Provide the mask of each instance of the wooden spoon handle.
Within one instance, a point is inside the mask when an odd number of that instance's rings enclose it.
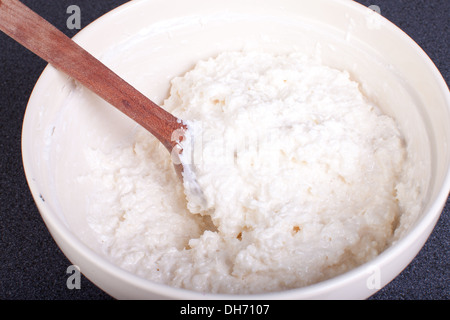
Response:
[[[172,137],[175,130],[185,128],[181,121],[154,103],[126,82],[68,37],[19,1],[15,0],[0,0],[0,30],[52,65],[57,69],[70,76],[111,104],[145,128],[161,141],[170,152],[176,144]]]

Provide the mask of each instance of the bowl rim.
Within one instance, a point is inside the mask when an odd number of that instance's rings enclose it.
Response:
[[[42,218],[58,246],[62,241],[90,261],[101,270],[118,278],[149,294],[158,294],[168,298],[183,299],[283,299],[315,297],[320,293],[327,292],[331,289],[341,288],[356,278],[362,275],[369,265],[386,265],[398,255],[420,239],[424,233],[429,237],[442,212],[450,192],[450,165],[447,169],[446,175],[442,183],[440,191],[427,211],[422,214],[408,233],[372,260],[335,277],[304,287],[268,293],[235,295],[236,294],[219,294],[196,292],[191,290],[173,287],[143,278],[121,268],[96,252],[79,239],[40,197],[36,181],[32,179],[31,168],[28,164],[29,154],[27,146],[29,142],[25,134],[30,116],[29,107],[32,103],[38,89],[38,84],[44,82],[47,77],[51,77],[53,72],[59,72],[51,66],[47,65],[36,82],[28,101],[23,121],[21,150],[22,148],[22,160],[26,178],[29,188]],[[450,93],[447,85],[442,75],[434,63],[422,48],[406,33],[385,17],[381,16],[384,21],[389,27],[389,31],[395,33],[398,38],[408,42],[409,47],[417,54],[433,75],[440,87],[440,91],[445,92],[447,107],[450,112]],[[74,41],[83,37],[99,24],[105,24],[116,15],[147,0],[134,0],[125,3],[102,15],[86,26],[73,37]],[[361,12],[369,8],[357,2],[346,0],[333,0],[340,4]],[[85,275],[91,282],[96,283],[95,279]],[[382,287],[393,279],[392,277]],[[374,290],[373,295],[379,290]],[[397,275],[402,271],[398,270]],[[423,247],[422,243],[419,250]]]

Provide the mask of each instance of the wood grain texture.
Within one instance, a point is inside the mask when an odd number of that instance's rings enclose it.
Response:
[[[0,30],[49,63],[57,69],[68,75],[118,109],[149,131],[171,152],[173,148],[177,143],[172,137],[174,132],[187,129],[182,121],[158,106],[108,68],[76,43],[19,1],[15,0],[0,0]]]

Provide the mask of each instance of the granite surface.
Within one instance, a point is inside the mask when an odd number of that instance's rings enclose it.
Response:
[[[42,220],[29,191],[23,170],[21,154],[21,134],[23,117],[30,94],[46,63],[4,35],[0,32],[0,135],[0,300],[56,300],[66,299],[87,300],[112,299],[83,276],[80,288],[71,290],[65,285],[68,277],[66,270],[71,264],[57,246],[48,231]],[[375,294],[370,299],[388,300],[417,299],[449,300],[449,259],[448,255],[449,241],[448,237],[450,204],[449,200],[432,234],[419,254],[403,272],[385,287]],[[372,1],[357,1],[367,6],[374,5],[379,7],[382,15],[397,25],[419,44],[435,63],[448,85],[449,77],[449,32],[450,0],[374,0]],[[78,30],[69,30],[65,24],[69,15],[65,12],[70,5],[78,5],[81,10],[81,28],[100,16],[127,1],[113,0],[23,0],[25,4],[40,14],[69,36],[75,35]]]

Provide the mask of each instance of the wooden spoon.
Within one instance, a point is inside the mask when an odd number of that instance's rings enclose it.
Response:
[[[177,160],[177,155],[182,152],[179,143],[187,129],[186,124],[154,103],[113,72],[98,60],[36,13],[17,0],[0,0],[0,30],[49,63],[57,69],[68,75],[96,94],[131,118],[154,135]],[[184,169],[179,160],[174,162],[175,168],[181,178]]]

